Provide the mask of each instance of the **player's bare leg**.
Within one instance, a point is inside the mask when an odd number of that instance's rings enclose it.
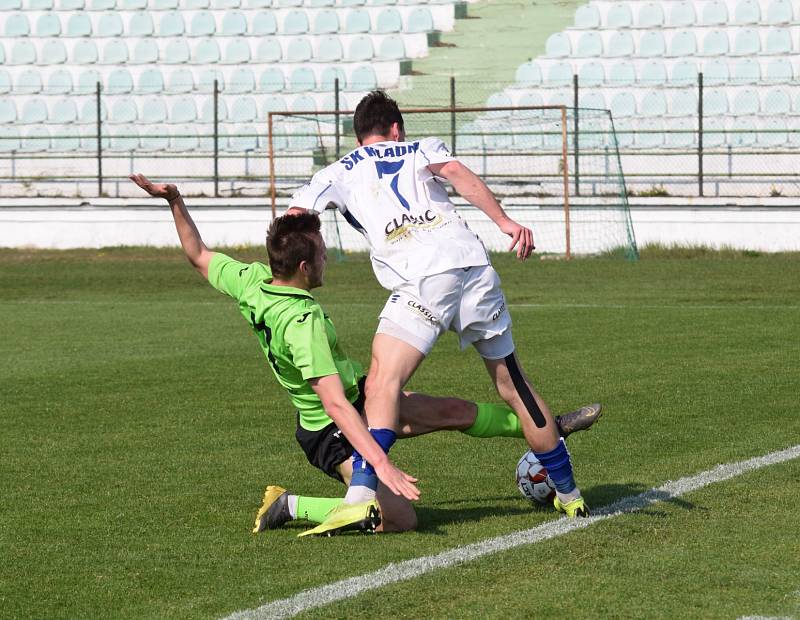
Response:
[[[417,517],[413,506],[409,500],[392,492],[380,482],[377,489],[376,498],[381,512],[381,524],[376,528],[376,532],[398,532],[414,530],[417,526]],[[348,487],[352,477],[352,460],[348,459],[337,467],[337,469]]]

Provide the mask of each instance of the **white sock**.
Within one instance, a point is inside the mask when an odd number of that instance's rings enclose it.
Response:
[[[572,492],[566,493],[562,493],[557,491],[557,495],[562,504],[566,504],[580,497],[581,497],[581,493],[577,486]]]
[[[376,495],[375,491],[366,486],[349,486],[343,501],[346,504],[352,504],[370,501],[375,499]]]
[[[288,507],[290,515],[292,519],[297,519],[297,512],[298,496],[289,494],[288,499]]]

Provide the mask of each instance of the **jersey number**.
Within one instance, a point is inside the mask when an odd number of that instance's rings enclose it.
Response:
[[[401,204],[405,209],[410,211],[410,206],[407,200],[399,192],[398,187],[399,173],[404,163],[404,160],[394,162],[390,161],[375,161],[376,170],[378,175],[378,179],[382,179],[386,175],[393,175],[390,182],[390,186],[394,193],[397,197]]]
[[[255,330],[263,334],[267,350],[267,358],[277,376],[281,374],[276,359],[273,355],[270,348],[272,334],[270,329],[262,320],[260,323],[256,323],[255,313],[251,312],[251,322],[253,325]]]

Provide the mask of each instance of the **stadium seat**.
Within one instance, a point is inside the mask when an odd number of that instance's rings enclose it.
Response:
[[[307,6],[312,7],[327,7],[336,5],[336,0],[307,0]]]
[[[693,1],[684,0],[671,3],[671,6],[667,25],[671,27],[687,27],[696,25],[696,15]]]
[[[371,38],[368,36],[357,36],[352,39],[349,45],[346,58],[350,61],[364,61],[371,60],[374,55],[374,51]]]
[[[50,74],[47,80],[46,90],[47,94],[63,94],[70,93],[73,88],[72,72],[64,69],[59,69]]]
[[[613,57],[633,56],[635,51],[634,40],[630,33],[626,31],[616,31],[618,32],[613,32],[608,41],[608,45],[606,51],[606,56]]]
[[[266,11],[260,11],[253,17],[251,25],[251,34],[257,36],[271,35],[277,33],[277,24],[273,13]]]
[[[474,122],[462,124],[457,131],[456,145],[459,153],[477,151],[482,151],[484,147],[483,135],[480,129]]]
[[[622,60],[615,63],[610,67],[608,80],[611,85],[616,86],[623,86],[630,85],[636,82],[637,78],[636,69],[634,65],[629,61]]]
[[[163,14],[160,19],[158,29],[155,36],[162,37],[178,37],[184,34],[184,22],[181,13],[177,11],[170,11]]]
[[[534,61],[528,61],[528,62],[521,64],[517,69],[515,77],[516,83],[521,86],[537,86],[541,84],[542,80],[542,72],[539,64]]]
[[[728,142],[731,146],[738,147],[745,147],[755,145],[757,138],[756,132],[754,131],[755,119],[749,118],[736,118],[733,121],[728,132]]]
[[[50,151],[55,152],[62,153],[79,150],[80,148],[80,133],[77,127],[67,125],[63,125],[53,130],[54,131],[50,145]]]
[[[79,114],[78,122],[82,124],[89,124],[96,125],[98,118],[98,114],[97,101],[93,98],[89,98],[82,103]],[[99,114],[101,122],[106,121],[108,117],[107,107],[105,101],[101,100],[100,103]]]
[[[207,38],[198,42],[194,47],[190,61],[193,64],[199,64],[203,65],[219,63],[221,55],[216,39],[212,38]]]
[[[292,10],[287,13],[283,23],[282,34],[287,34],[294,35],[307,33],[309,29],[308,19],[305,11],[297,10]]]
[[[35,11],[49,10],[53,9],[53,0],[29,0],[27,4],[28,10]],[[15,10],[22,7],[18,0],[14,0],[11,4],[19,3],[16,7],[13,7],[9,10]]]
[[[382,34],[400,32],[403,30],[403,25],[402,18],[398,10],[394,8],[385,8],[380,11],[376,17],[375,32]]]
[[[793,44],[791,30],[787,28],[772,28],[767,31],[764,53],[771,55],[787,55],[792,53]]]
[[[577,57],[598,57],[603,55],[603,43],[601,35],[597,32],[587,32],[582,34],[578,40],[576,54]]]
[[[718,56],[728,54],[729,48],[729,44],[727,30],[716,29],[714,30],[709,30],[704,36],[702,48],[702,54],[706,56]]]
[[[297,67],[290,73],[287,86],[287,90],[294,92],[298,92],[314,90],[316,87],[316,78],[313,70],[307,67]]]
[[[240,37],[247,34],[247,17],[240,11],[229,11],[222,19],[222,29],[221,34],[225,37]]]
[[[221,70],[214,68],[208,68],[201,71],[201,72],[197,79],[197,87],[198,91],[206,93],[214,93],[214,82],[216,81],[217,85],[216,85],[218,92],[223,92],[225,89],[225,76]]]
[[[633,94],[629,92],[619,92],[611,99],[609,108],[614,118],[622,118],[636,115],[636,100]]]
[[[138,110],[135,100],[129,97],[116,98],[111,106],[108,122],[113,124],[124,123],[135,123],[138,118]]]
[[[649,90],[643,96],[639,105],[639,112],[641,116],[648,117],[664,117],[667,113],[667,102],[663,90]]]
[[[558,58],[570,56],[572,52],[569,38],[564,32],[560,32],[549,35],[545,45],[545,55],[550,58]]]
[[[534,91],[532,92],[525,92],[516,100],[516,105],[521,107],[528,106],[544,106],[544,101],[539,91]],[[530,110],[526,111],[518,111],[511,114],[521,114],[529,116],[532,115],[539,115],[542,110]]]
[[[637,15],[636,24],[638,28],[646,29],[661,28],[664,24],[664,13],[660,2],[647,2],[642,3]]]
[[[33,124],[44,123],[48,117],[48,111],[47,106],[44,100],[40,98],[26,98],[22,104],[19,122],[23,124]]]
[[[7,71],[0,69],[0,93],[7,93],[11,91],[12,86],[12,82],[11,77]]]
[[[406,57],[405,45],[402,36],[403,35],[391,34],[384,37],[380,44],[380,46],[376,57],[381,60],[400,60]]]
[[[667,56],[681,58],[688,56],[694,56],[698,50],[696,37],[694,31],[690,30],[681,30],[674,33],[670,41],[669,48]]]
[[[300,95],[293,98],[289,106],[289,110],[293,112],[315,112],[317,109],[315,100],[312,96],[306,95]]]
[[[116,128],[114,132],[109,131],[109,135],[108,150],[116,152],[131,152],[139,148],[139,139],[137,127],[133,125],[126,125]]]
[[[12,38],[19,37],[27,37],[30,33],[30,27],[27,16],[23,13],[11,13],[5,20],[4,32],[6,37]]]
[[[258,115],[256,100],[252,97],[244,96],[235,98],[231,104],[229,120],[236,123],[246,123],[255,121]]]
[[[734,84],[742,84],[759,82],[761,77],[760,72],[760,65],[757,59],[753,58],[739,58],[734,61],[732,65],[732,73],[731,77]]]
[[[0,152],[7,152],[5,153],[14,152],[20,150],[21,143],[20,138],[19,131],[16,127],[7,125],[0,125]]]
[[[154,25],[150,13],[144,11],[140,11],[133,14],[130,18],[126,34],[131,37],[147,37],[152,36],[154,29]]]
[[[639,81],[649,87],[661,85],[666,83],[668,79],[666,66],[661,59],[648,61],[641,67],[640,72]]]
[[[115,69],[109,74],[107,83],[106,92],[110,94],[122,94],[132,92],[133,88],[133,80],[130,72],[126,69]]]
[[[672,92],[669,103],[669,114],[672,116],[695,116],[698,112],[698,101],[697,96],[693,90],[683,89]]]
[[[785,88],[773,87],[766,91],[763,97],[762,114],[773,116],[784,116],[791,113],[791,97],[789,93]]]
[[[97,70],[91,69],[86,69],[81,72],[78,77],[77,87],[77,91],[84,94],[95,93],[97,90],[98,83],[102,82],[100,74]]]
[[[604,95],[599,91],[588,91],[590,92],[581,91],[579,98],[579,107],[583,108],[598,109],[605,110],[607,107]]]
[[[42,88],[42,80],[41,75],[38,70],[32,69],[28,69],[18,74],[16,78],[15,85],[16,90],[21,94],[31,94],[41,92]]]
[[[164,91],[164,79],[161,70],[156,67],[148,67],[139,75],[137,83],[137,90],[142,93],[158,93]]]
[[[768,62],[766,68],[766,79],[771,82],[789,82],[793,80],[795,76],[793,67],[791,61],[787,58],[777,58]]]
[[[666,53],[666,44],[662,33],[656,29],[644,32],[640,35],[638,55],[642,57],[652,58],[655,57],[664,57]]]
[[[773,25],[788,24],[793,21],[792,0],[772,0],[767,7],[766,23]]]
[[[493,93],[489,96],[485,104],[486,107],[510,107],[514,104],[511,98],[507,93],[501,91]],[[510,114],[510,110],[492,110],[483,115],[484,118],[508,117]]]
[[[221,10],[238,9],[240,6],[240,0],[211,0],[211,8],[217,10]]]
[[[696,145],[696,129],[694,120],[687,118],[678,118],[670,121],[666,128],[667,132],[666,135],[665,146],[669,148],[689,148]]]
[[[191,152],[199,149],[200,144],[198,136],[197,129],[190,125],[174,128],[169,137],[169,147],[171,151],[178,152]]]
[[[257,127],[252,124],[242,124],[236,126],[235,131],[230,134],[225,149],[230,152],[248,152],[255,151],[258,147]]]
[[[787,125],[785,120],[781,118],[767,118],[759,120],[759,131],[757,137],[757,143],[762,146],[770,148],[784,145],[788,140]]]
[[[589,4],[580,6],[576,11],[574,21],[574,27],[582,29],[599,29],[601,25],[600,13],[596,6]]]
[[[50,149],[50,132],[47,127],[40,125],[34,125],[26,130],[21,143],[20,150],[24,152],[40,152]]]
[[[84,7],[84,0],[58,0],[58,9],[61,11],[81,11]]]
[[[35,45],[30,41],[26,39],[14,41],[7,64],[14,65],[31,65],[36,63],[37,58]]]
[[[411,33],[417,33],[432,32],[435,30],[435,26],[432,14],[428,8],[423,6],[424,7],[419,7],[410,12],[406,28],[406,32]]]
[[[15,103],[8,99],[0,99],[0,125],[11,123],[17,120],[17,113]]]
[[[551,86],[565,86],[573,83],[574,70],[571,63],[567,61],[559,61],[550,66],[547,73],[546,85]]]
[[[591,61],[592,62],[583,63],[580,68],[578,73],[579,79],[579,85],[582,87],[595,87],[599,86],[605,82],[605,70],[603,64],[599,62]]]
[[[157,152],[166,151],[169,147],[169,135],[165,132],[165,128],[160,126],[144,126],[140,133],[140,150],[147,152]]]
[[[190,96],[182,96],[173,99],[170,104],[169,113],[167,122],[171,124],[192,123],[198,119],[198,112],[194,97]],[[210,116],[207,120],[213,123],[213,108]],[[213,107],[213,99],[211,103]]]
[[[152,124],[165,123],[167,120],[167,109],[164,97],[153,96],[148,98],[142,102],[142,107],[141,120],[147,124]]]
[[[346,88],[351,91],[370,91],[377,88],[377,77],[373,68],[374,67],[367,65],[357,67],[351,72],[349,81]]]
[[[101,14],[97,24],[97,30],[96,35],[100,37],[121,37],[124,31],[122,20],[119,14],[115,12],[106,12]]]
[[[337,11],[330,9],[323,9],[316,14],[313,23],[313,34],[333,34],[339,32],[339,21]]]
[[[279,95],[272,95],[261,99],[261,118],[267,118],[270,112],[283,112],[287,111],[286,99]]]
[[[123,10],[128,11],[143,10],[147,8],[147,0],[119,0],[119,8]]]
[[[285,86],[284,75],[280,68],[274,67],[270,67],[263,70],[259,76],[258,85],[259,92],[265,92],[270,93],[281,92]]]
[[[758,0],[737,0],[734,10],[733,25],[743,25],[758,24],[761,20],[761,15],[760,6]]]
[[[194,90],[194,78],[192,72],[187,69],[177,69],[170,72],[166,90],[171,93],[187,93]]]
[[[90,39],[83,39],[75,42],[72,51],[72,63],[78,65],[83,65],[96,63],[98,60],[98,52],[95,43]]]
[[[635,139],[635,146],[639,148],[648,149],[656,149],[663,145],[664,141],[664,124],[662,120],[654,118],[646,118],[638,121],[637,132]]]
[[[727,8],[724,0],[713,0],[704,6],[701,21],[702,25],[724,25],[728,23],[729,19]]]
[[[179,8],[178,0],[151,0],[151,9],[157,11],[171,10],[175,10]]]
[[[37,18],[35,30],[35,35],[38,37],[48,37],[59,36],[61,33],[61,27],[59,17],[52,13],[44,13]]]
[[[703,111],[705,116],[722,116],[727,114],[729,109],[727,94],[725,90],[716,88],[712,89],[704,89],[703,94]]]
[[[208,37],[214,35],[216,31],[216,23],[213,14],[207,11],[201,11],[193,14],[190,24],[188,35],[194,37]]]
[[[348,12],[345,21],[345,33],[352,34],[367,33],[371,31],[371,23],[369,13],[363,9],[355,9]]]
[[[78,118],[77,106],[72,98],[62,98],[53,103],[48,120],[49,123],[62,125],[76,122]]]
[[[731,111],[734,116],[749,116],[759,114],[760,105],[758,92],[750,88],[746,88],[739,91],[734,95]]]
[[[286,53],[286,61],[292,63],[304,63],[310,61],[313,56],[313,49],[309,38],[297,37],[289,41]]]
[[[102,64],[115,65],[127,63],[128,58],[128,50],[124,39],[120,38],[112,38],[104,45],[100,62]]]
[[[704,85],[713,85],[727,83],[730,78],[728,61],[724,59],[713,59],[705,62],[703,67],[704,81]]]
[[[92,35],[92,26],[90,18],[85,13],[72,13],[67,22],[67,26],[65,36],[70,37],[87,37]]]
[[[254,57],[254,62],[259,63],[271,63],[280,61],[282,59],[283,53],[279,40],[272,38],[264,38],[258,43]]]
[[[21,10],[22,8],[22,4],[21,0],[0,0],[0,11],[4,11]]]
[[[190,58],[190,48],[188,42],[182,38],[174,38],[168,42],[164,49],[164,53],[162,58],[162,62],[168,64],[181,64],[189,62]]]
[[[737,32],[733,42],[733,55],[742,56],[752,56],[758,54],[760,50],[760,38],[758,30],[751,28],[742,28]]]
[[[629,28],[633,26],[633,16],[630,7],[628,3],[618,2],[610,7],[606,16],[606,28],[610,29]]]
[[[249,67],[239,67],[233,71],[228,81],[226,92],[235,94],[244,93],[249,93],[254,91],[256,86],[254,73]]]
[[[2,41],[0,41],[0,66],[4,65],[6,60],[5,55],[5,49],[2,43]]]
[[[209,0],[182,0],[182,10],[204,10],[210,8],[210,4]]]
[[[140,39],[136,42],[130,62],[134,64],[143,64],[156,63],[159,58],[159,49],[157,43],[149,37]]]
[[[59,39],[46,40],[41,49],[41,63],[50,65],[55,64],[62,64],[67,62],[67,52],[64,43]]]
[[[339,89],[342,90],[346,87],[347,83],[346,74],[342,68],[334,65],[326,67],[321,74],[319,89],[324,92],[334,91],[335,87],[335,80],[339,79]]]

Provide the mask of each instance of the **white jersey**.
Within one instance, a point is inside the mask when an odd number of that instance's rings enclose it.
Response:
[[[403,142],[387,141],[359,147],[314,175],[310,182],[295,193],[289,204],[322,213],[330,203],[334,204],[349,223],[367,237],[374,271],[381,285],[390,290],[401,283],[452,269],[490,264],[484,245],[457,214],[442,184],[430,171],[427,166],[454,160],[442,141],[436,138],[427,138],[419,141]]]

